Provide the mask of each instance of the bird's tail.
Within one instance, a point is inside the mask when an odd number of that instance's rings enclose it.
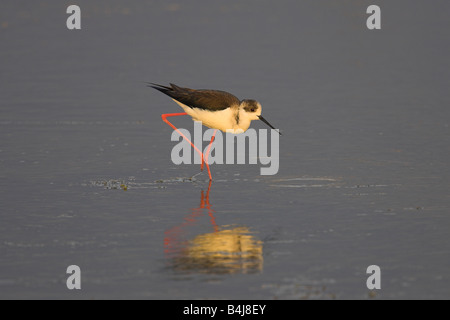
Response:
[[[167,94],[168,92],[172,92],[181,90],[183,88],[181,88],[176,85],[172,83],[170,83],[170,87],[154,83],[148,82],[146,82],[147,86],[155,89]]]
[[[173,90],[171,87],[169,87],[157,84],[156,83],[146,82],[147,86],[150,87],[151,87],[164,93],[166,93]]]

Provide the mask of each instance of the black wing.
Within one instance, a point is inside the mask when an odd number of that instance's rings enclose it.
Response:
[[[197,90],[179,87],[173,84],[170,84],[171,87],[164,86],[152,83],[148,83],[149,87],[156,89],[187,106],[194,108],[213,110],[223,110],[232,106],[239,105],[240,103],[239,99],[228,92],[216,90]]]

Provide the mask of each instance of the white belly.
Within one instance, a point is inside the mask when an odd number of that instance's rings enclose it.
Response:
[[[196,121],[201,121],[203,125],[204,125],[210,128],[218,129],[224,132],[228,131],[232,133],[242,133],[248,129],[249,125],[245,127],[236,123],[236,110],[230,108],[218,111],[210,111],[203,109],[195,108],[191,108],[173,99],[176,103],[182,107],[186,113],[192,117]]]

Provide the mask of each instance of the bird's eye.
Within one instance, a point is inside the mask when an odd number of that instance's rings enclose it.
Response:
[[[250,110],[251,112],[255,112],[257,110],[255,108],[251,108]]]

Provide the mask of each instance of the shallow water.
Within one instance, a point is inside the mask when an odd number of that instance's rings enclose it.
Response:
[[[78,1],[82,11],[82,30],[69,32],[65,25],[67,4],[48,1],[23,2],[3,1],[0,5],[0,181],[2,209],[0,213],[0,298],[106,299],[111,298],[192,299],[347,299],[450,298],[450,261],[449,104],[450,19],[448,1],[377,1],[382,10],[382,30],[368,31],[365,25],[368,1],[342,1],[287,2],[277,6],[268,1],[186,4],[181,3],[113,1]],[[226,90],[241,98],[254,98],[262,103],[264,117],[284,133],[280,140],[280,170],[276,176],[260,176],[260,165],[211,165],[213,181],[209,187],[207,172],[200,173],[199,165],[174,165],[170,160],[172,129],[161,121],[160,114],[182,110],[165,96],[145,86],[144,81]],[[81,267],[83,289],[70,291],[66,286],[66,267],[74,264]],[[366,268],[371,265],[381,266],[381,290],[368,291]],[[173,120],[178,126],[192,130],[194,125],[188,117]],[[265,128],[265,124],[252,122],[252,128]]]

